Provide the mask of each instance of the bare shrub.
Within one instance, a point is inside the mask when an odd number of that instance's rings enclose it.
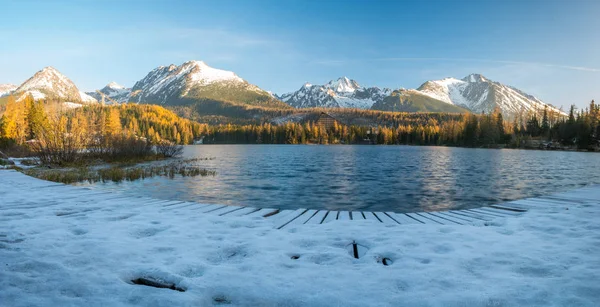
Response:
[[[107,154],[114,160],[126,160],[130,159],[147,157],[153,155],[152,144],[147,140],[143,138],[138,138],[134,136],[119,135],[109,137],[109,143],[108,150]]]
[[[39,159],[42,164],[47,165],[62,165],[66,163],[71,163],[78,162],[82,157],[81,151],[88,144],[88,136],[85,131],[64,116],[60,116],[49,120],[47,125],[40,127],[37,133],[38,139],[28,142],[30,147],[34,153]]]
[[[182,155],[183,151],[183,146],[174,143],[166,140],[162,140],[155,145],[156,153],[165,157],[178,157]]]

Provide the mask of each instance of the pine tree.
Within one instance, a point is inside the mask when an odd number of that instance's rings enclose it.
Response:
[[[119,110],[115,108],[110,108],[107,114],[107,118],[105,123],[106,127],[105,130],[108,135],[117,135],[121,133],[122,129],[120,117]]]
[[[16,102],[14,96],[10,95],[7,100],[6,110],[3,115],[1,120],[2,124],[0,127],[0,136],[4,138],[15,140],[17,139],[17,118],[18,114]]]
[[[43,102],[40,100],[36,102],[32,100],[26,99],[25,102],[28,108],[27,115],[27,130],[27,139],[38,139],[39,135],[45,128],[48,124],[48,120],[45,112]]]
[[[549,137],[550,126],[548,116],[547,106],[545,106],[543,111],[543,115],[541,127],[540,126],[541,131],[541,135],[542,135],[547,138],[548,137]]]

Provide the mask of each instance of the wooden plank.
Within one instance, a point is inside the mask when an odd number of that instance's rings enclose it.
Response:
[[[304,224],[309,220],[316,214],[318,210],[311,209],[302,214],[292,221],[284,225],[277,229],[291,228],[289,227],[292,227],[302,225]]]
[[[399,224],[394,220],[392,219],[383,212],[373,212],[373,213],[382,223],[387,224]]]
[[[240,206],[236,208],[230,208],[232,209],[223,212],[218,215],[220,216],[224,216],[236,211],[244,209],[246,207],[242,207]]]
[[[396,218],[396,214],[393,212],[383,212],[386,216],[392,220],[397,224],[401,224],[399,220],[397,219]]]
[[[403,213],[396,213],[394,217],[394,219],[400,223],[401,224],[421,224],[423,223],[419,221],[414,219]]]
[[[418,212],[416,214],[428,219],[429,219],[442,225],[455,225],[454,223],[450,223],[450,222],[439,218],[427,212]]]
[[[487,212],[493,212],[491,213],[499,214],[507,216],[518,216],[522,215],[522,213],[499,209],[487,207],[476,208]]]
[[[305,223],[308,224],[321,224],[326,215],[328,211],[324,210],[320,210],[309,220]]]
[[[108,197],[103,197],[102,200],[115,200],[128,198],[129,199],[139,199],[143,198],[143,196],[135,195],[127,195],[121,194],[111,193],[112,196]]]
[[[466,211],[476,213],[483,215],[494,216],[492,217],[501,218],[505,218],[508,216],[487,211],[485,211],[481,210],[477,208],[475,209],[466,209]]]
[[[350,214],[351,219],[354,220],[364,220],[365,218],[361,212],[359,211],[351,211]]]
[[[239,208],[241,207],[237,206],[226,205],[222,207],[214,210],[208,211],[210,212],[205,212],[205,213],[217,215],[221,215],[221,214],[230,210],[233,208]]]
[[[435,212],[435,214],[444,217],[459,221],[460,222],[464,224],[470,224],[479,223],[482,221],[475,218],[465,216],[449,214],[451,213],[445,211],[441,211],[439,212]]]
[[[202,204],[194,202],[185,202],[181,205],[179,205],[174,208],[175,209],[181,209],[185,208],[194,207],[194,208],[199,207],[203,207],[208,205],[206,204]],[[191,209],[193,208],[189,208]]]
[[[433,216],[443,222],[443,224],[453,225],[452,224],[462,225],[467,224],[463,221],[461,221],[458,219],[438,214],[438,212],[427,212],[428,216]]]
[[[475,218],[482,221],[490,221],[494,219],[495,219],[495,217],[479,214],[474,212],[470,212],[465,210],[449,210],[451,211],[447,211],[447,213],[461,216],[465,216]]]
[[[170,206],[180,204],[185,202],[181,201],[176,201],[173,200],[162,203],[157,203],[153,205],[159,205],[162,207],[161,211],[170,210],[171,210]]]
[[[202,208],[201,212],[204,213],[209,213],[214,211],[217,210],[227,207],[227,205],[209,205],[203,208]]]
[[[526,212],[529,210],[515,206],[507,205],[502,205],[496,204],[498,205],[490,205],[489,207],[497,209],[505,210],[515,212],[524,213],[522,212]]]
[[[371,212],[362,212],[363,217],[367,220],[370,220],[380,222]]]
[[[167,200],[163,200],[163,201],[152,202],[144,203],[137,203],[133,201],[132,202],[127,204],[128,207],[138,207],[136,208],[144,207],[153,206],[157,206],[163,207],[160,209],[162,212],[170,210],[172,209],[168,207],[164,207],[161,206],[169,204],[178,203],[178,201]]]
[[[187,210],[203,210],[209,207],[210,206],[216,206],[213,204],[206,204],[196,203],[195,202],[196,206],[190,206],[192,207]]]
[[[240,210],[231,213],[227,215],[230,216],[244,216],[260,210],[260,208],[246,207],[245,207]]]
[[[326,216],[322,224],[327,223],[331,221],[337,220],[338,211],[329,211]]]
[[[424,223],[425,224],[434,224],[438,225],[443,224],[439,222],[430,218],[424,216],[420,213],[407,213],[407,215],[420,221]]]
[[[415,213],[405,213],[405,215],[423,224],[439,224],[433,221],[418,215]]]
[[[169,207],[182,204],[186,202],[184,201],[172,201],[171,203],[167,204],[163,204],[160,206],[165,207]]]
[[[351,220],[350,217],[349,212],[347,211],[339,211],[338,218],[336,219],[343,221]]]
[[[537,207],[538,208],[543,207],[554,206],[554,204],[550,204],[544,203],[546,204],[528,202],[513,201],[509,202],[500,204],[495,204],[498,206],[503,206],[513,208],[518,208],[524,210],[530,210],[528,209],[533,208]]]
[[[114,195],[114,193],[110,192],[100,191],[96,192],[82,191],[66,191],[68,192],[63,192],[58,195],[53,195],[57,198],[64,199],[73,199],[81,197],[87,199],[91,198],[95,198],[97,196]]]
[[[284,218],[276,222],[274,228],[279,229],[281,229],[290,223],[297,219],[308,211],[308,209],[297,209],[292,213]]]
[[[251,218],[258,217],[268,218],[269,220],[273,221],[293,211],[294,210],[282,210],[271,208],[260,208],[260,210],[247,214],[246,216]]]
[[[268,209],[260,208],[262,209],[258,211],[248,215],[250,217],[263,217],[267,216],[266,218],[270,220],[268,221],[276,222],[281,219],[293,213],[296,210],[279,210],[271,211]]]

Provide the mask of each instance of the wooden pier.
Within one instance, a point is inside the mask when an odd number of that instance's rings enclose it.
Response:
[[[110,206],[111,201],[117,200],[121,203],[127,203],[129,208],[137,208],[147,206],[159,206],[161,210],[185,210],[190,212],[220,216],[232,216],[261,217],[273,223],[273,229],[283,229],[300,226],[306,224],[323,224],[335,221],[360,221],[369,220],[374,222],[395,225],[422,224],[451,225],[467,225],[482,226],[496,219],[516,217],[535,207],[580,203],[587,200],[591,201],[597,200],[598,196],[579,192],[574,194],[564,193],[557,195],[532,198],[514,201],[471,209],[425,212],[403,213],[359,211],[336,211],[309,209],[283,210],[272,208],[258,208],[212,204],[203,204],[195,202],[157,199],[146,197],[129,195],[122,193],[105,191],[50,182],[33,178],[13,170],[0,170],[0,184],[7,186],[18,186],[29,185],[32,191],[42,192],[50,201],[43,206],[56,206],[58,216],[74,216],[83,215],[90,211],[102,210],[103,206]],[[33,210],[40,205],[28,204],[8,204],[2,201],[2,193],[0,190],[0,207],[7,205],[13,208],[29,208]],[[77,206],[61,206],[61,200],[70,200],[70,203],[77,203]],[[590,192],[598,192],[590,188]]]

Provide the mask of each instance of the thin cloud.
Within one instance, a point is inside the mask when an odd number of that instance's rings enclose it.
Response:
[[[391,57],[387,58],[378,58],[358,60],[323,60],[310,62],[314,64],[336,66],[353,63],[364,62],[400,61],[406,62],[427,61],[461,62],[469,62],[488,63],[505,64],[526,65],[541,66],[561,69],[590,72],[600,72],[599,68],[586,67],[580,66],[562,65],[546,63],[503,60],[478,59],[456,58],[419,57]]]

